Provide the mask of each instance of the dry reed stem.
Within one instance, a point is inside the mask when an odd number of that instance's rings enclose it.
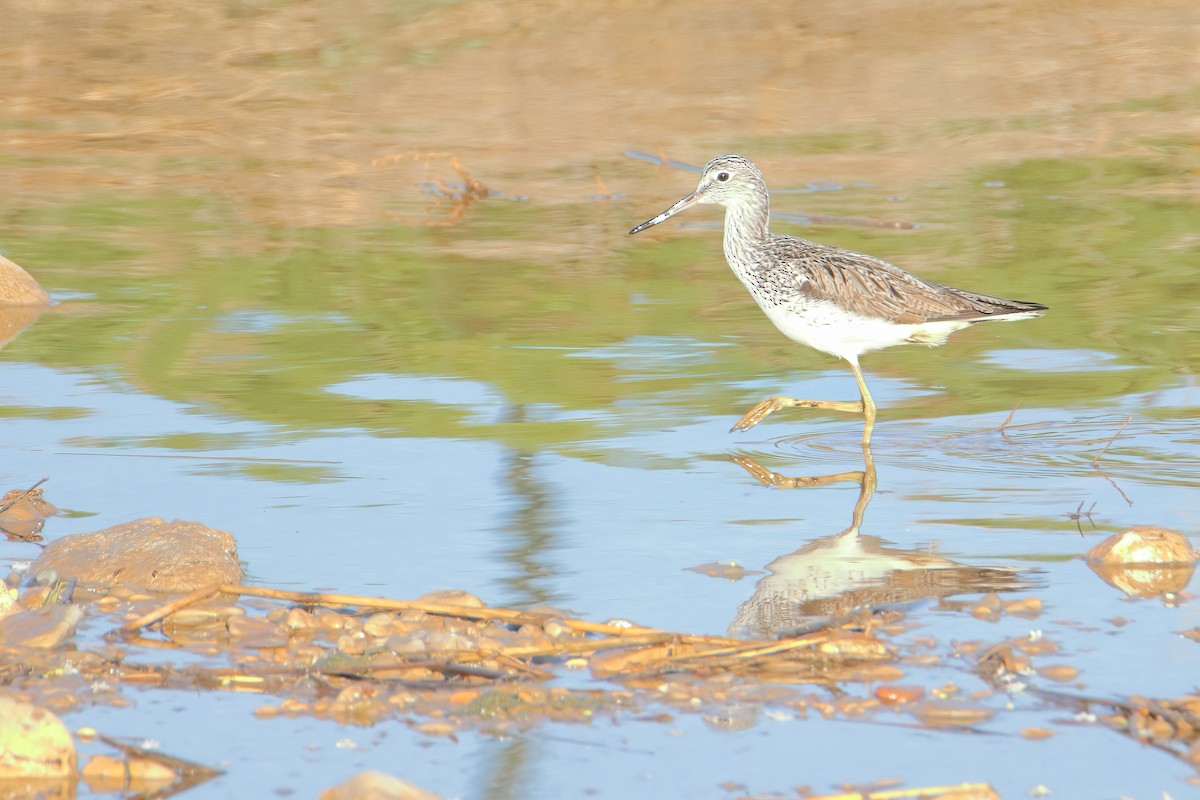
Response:
[[[830,634],[824,630],[780,641],[743,641],[721,637],[689,635],[633,626],[627,627],[561,618],[550,614],[420,601],[403,601],[374,597],[294,591],[229,584],[200,588],[126,623],[115,631],[127,636],[180,610],[218,594],[282,600],[308,606],[338,606],[393,611],[418,610],[433,615],[482,621],[497,620],[513,624],[543,624],[552,620],[575,632],[601,634],[606,638],[576,639],[548,643],[502,647],[493,651],[473,650],[447,653],[443,659],[398,660],[381,663],[357,663],[351,658],[344,663],[275,669],[269,667],[244,669],[235,674],[241,680],[307,673],[383,678],[380,673],[419,668],[497,680],[527,677],[542,681],[551,675],[527,663],[534,659],[585,655],[607,650],[649,648],[676,645],[698,649],[664,656],[658,653],[643,654],[644,663],[627,665],[614,674],[630,676],[677,670],[750,667],[762,660],[791,651],[814,648],[830,640]],[[501,660],[508,662],[500,669],[471,666],[473,662]]]
[[[222,589],[220,585],[215,584],[203,587],[173,600],[148,613],[127,622],[117,630],[121,633],[129,633],[135,631],[159,621],[173,613],[202,601],[217,594]]]
[[[183,781],[189,785],[196,779],[206,780],[224,774],[223,770],[211,767],[157,751],[131,745],[98,733],[97,738],[106,744],[116,749],[128,758],[144,759],[161,765],[173,772]],[[178,791],[183,787],[172,787]]]
[[[1130,423],[1133,417],[1130,414],[1114,435],[1107,441],[1102,449],[1096,454],[1091,463],[1094,468],[1098,467],[1101,459],[1107,451],[1124,430]]]
[[[517,624],[541,624],[552,619],[577,632],[602,634],[616,637],[661,636],[677,636],[683,642],[743,646],[744,642],[725,638],[675,634],[660,630],[636,626],[622,626],[555,617],[549,614],[525,612],[512,609],[466,606],[418,601],[403,601],[374,597],[336,594],[299,592],[240,585],[222,585],[218,590],[225,594],[275,599],[315,606],[358,606],[392,611],[419,610],[434,615],[479,620],[499,620]]]
[[[977,784],[963,784],[956,786],[938,786],[908,789],[855,792],[832,795],[810,796],[807,800],[907,800],[925,798],[943,800],[999,800],[999,796],[989,784],[979,783]]]
[[[706,651],[672,657],[667,660],[682,661],[697,658],[725,658],[735,661],[749,660],[777,654],[800,648],[817,646],[829,640],[830,636],[826,632],[765,644],[758,642],[743,643],[739,646]]]

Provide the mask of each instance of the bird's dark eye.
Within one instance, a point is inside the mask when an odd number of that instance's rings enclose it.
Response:
[[[730,173],[722,171],[718,173],[715,177],[716,181],[722,183],[726,182],[731,178]]]

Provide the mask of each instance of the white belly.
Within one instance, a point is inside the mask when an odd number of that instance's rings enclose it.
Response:
[[[786,336],[796,342],[853,362],[862,353],[906,343],[915,342],[933,346],[943,344],[950,334],[965,327],[971,323],[945,321],[914,324],[896,324],[883,319],[864,317],[844,310],[827,300],[796,303],[786,306],[778,306],[760,302],[760,307],[775,326]]]

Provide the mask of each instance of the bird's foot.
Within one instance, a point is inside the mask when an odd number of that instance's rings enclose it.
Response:
[[[732,427],[730,432],[749,430],[760,422],[767,416],[775,411],[795,406],[797,401],[791,398],[779,397],[773,397],[765,400],[755,406],[748,412]]]
[[[804,400],[781,397],[773,397],[765,400],[754,407],[748,412],[732,427],[730,432],[745,431],[755,426],[767,416],[775,411],[790,408],[811,408],[837,411],[846,413],[865,414],[865,407],[862,402],[844,401],[826,401]]]
[[[764,486],[779,486],[782,482],[787,480],[785,476],[767,469],[754,460],[744,456],[736,455],[730,455],[732,461],[740,466],[744,469]]]
[[[840,482],[853,482],[862,485],[864,478],[864,472],[858,471],[811,477],[788,477],[776,472],[769,470],[750,458],[738,455],[730,455],[731,460],[743,468],[761,484],[765,486],[782,489],[793,489],[824,486]]]

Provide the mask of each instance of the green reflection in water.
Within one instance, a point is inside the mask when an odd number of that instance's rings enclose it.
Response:
[[[57,231],[24,247],[16,235],[5,238],[35,262],[59,265],[39,274],[54,290],[87,294],[10,346],[8,356],[63,368],[92,370],[142,391],[205,410],[302,430],[359,429],[386,436],[466,437],[496,440],[523,452],[616,436],[644,425],[630,409],[652,400],[672,421],[743,411],[749,383],[785,385],[798,369],[841,370],[839,362],[785,341],[764,319],[724,266],[717,227],[698,227],[656,241],[623,236],[647,211],[593,204],[543,213],[522,203],[486,202],[455,227],[295,230],[259,228],[238,220],[220,198],[170,197],[127,203],[104,196],[73,207],[23,212],[5,222],[10,231]],[[893,418],[1007,410],[1017,397],[1025,407],[1091,404],[1174,386],[1200,359],[1184,331],[1197,330],[1196,205],[1190,199],[1156,191],[1179,175],[1177,163],[1112,159],[1032,161],[988,168],[931,194],[917,210],[949,224],[908,234],[850,227],[800,231],[819,240],[883,256],[927,277],[956,286],[1050,304],[1044,319],[962,333],[940,352],[904,347],[867,358],[868,371],[952,389],[892,405]],[[483,410],[433,387],[433,396],[365,396],[354,387],[363,376],[466,380],[487,387]],[[1119,367],[1059,374],[995,363],[982,356],[992,351],[1102,350]],[[855,212],[879,217],[894,209],[871,206]]]
[[[59,420],[81,419],[89,416],[90,412],[86,409],[67,406],[45,408],[41,407],[9,406],[0,406],[0,418],[7,419],[13,419],[20,418],[46,420],[52,421]]]

